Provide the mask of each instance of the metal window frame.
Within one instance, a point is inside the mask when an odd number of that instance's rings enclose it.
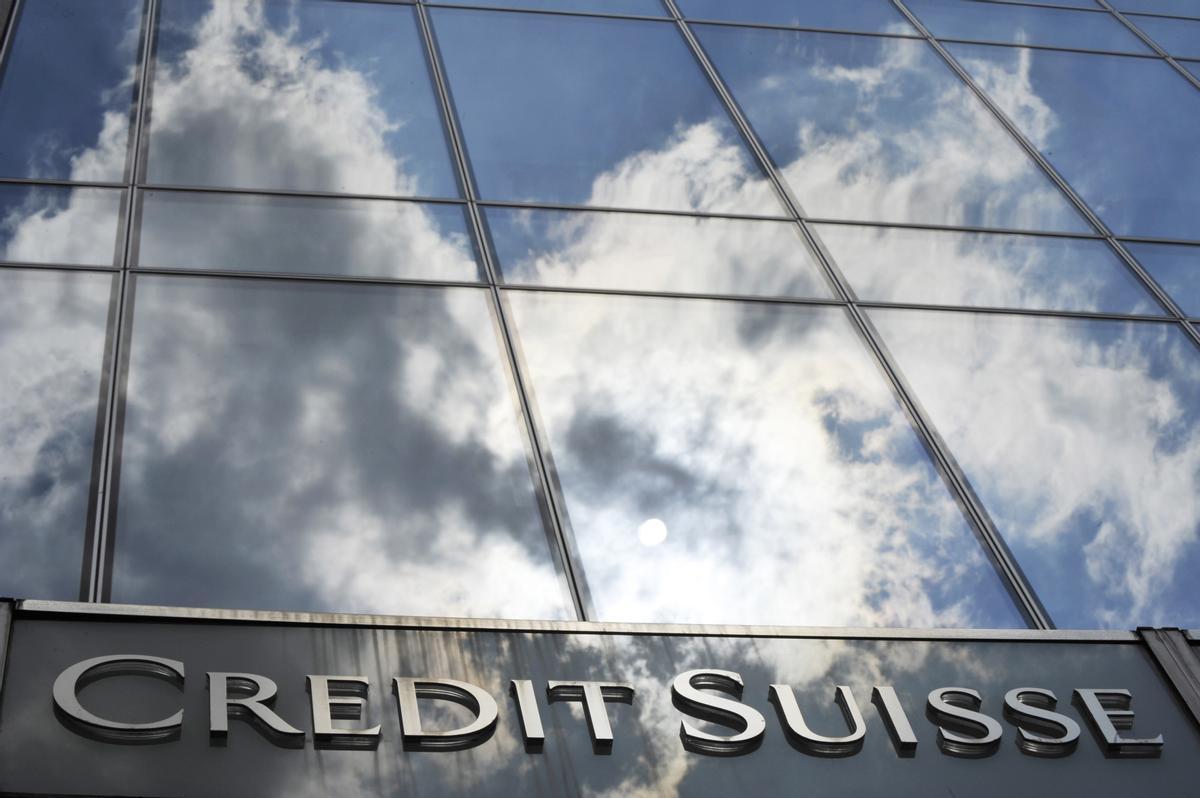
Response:
[[[662,17],[478,6],[448,2],[435,7],[498,12],[643,20],[674,25],[781,201],[784,213],[778,216],[569,205],[481,198],[477,191],[426,0],[405,4],[414,10],[462,197],[414,197],[145,183],[144,179],[152,75],[156,53],[158,0],[145,0],[126,181],[118,183],[0,177],[0,183],[123,189],[125,200],[120,226],[121,258],[112,268],[63,264],[0,264],[0,269],[27,268],[108,273],[117,276],[106,343],[97,442],[81,589],[82,607],[50,602],[23,602],[25,610],[124,614],[109,603],[111,588],[120,456],[134,294],[134,274],[184,274],[209,277],[486,288],[515,403],[524,422],[527,452],[555,563],[566,583],[583,632],[614,625],[598,624],[562,492],[505,296],[514,290],[710,299],[843,307],[907,416],[1026,620],[1037,630],[1053,629],[1053,623],[944,440],[939,435],[863,309],[886,308],[1176,324],[1199,346],[1200,331],[1122,245],[1121,240],[1195,244],[1199,242],[1115,236],[945,49],[938,41],[899,0],[891,1],[917,32],[903,35],[684,19],[674,0],[662,0],[670,16]],[[816,31],[870,37],[926,40],[1093,226],[1094,233],[1067,233],[807,217],[692,31],[692,24]],[[143,191],[399,201],[464,206],[486,282],[397,279],[332,275],[135,267]],[[795,225],[835,293],[834,299],[504,285],[482,210],[489,207],[776,221]],[[1105,241],[1169,316],[860,301],[811,226],[817,223],[1059,237]],[[1008,4],[1112,14],[1153,48],[1154,54],[1053,47],[1035,48],[1166,60],[1200,89],[1199,81],[1104,0],[1098,9],[1023,3]],[[13,0],[0,52],[0,69],[5,62],[23,0]],[[187,610],[191,617],[233,618],[221,611]],[[861,637],[864,630],[834,630]],[[1021,47],[1013,44],[985,42],[996,47]],[[376,617],[375,623],[406,622]],[[255,614],[257,620],[275,616]]]

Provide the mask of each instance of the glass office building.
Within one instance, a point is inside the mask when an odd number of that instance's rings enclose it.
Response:
[[[0,471],[0,592],[8,602],[9,675],[0,709],[0,750],[31,756],[0,764],[0,792],[139,794],[439,794],[735,794],[793,782],[837,795],[1077,788],[1186,796],[1189,750],[1200,754],[1200,672],[1186,631],[1200,614],[1200,0],[395,0],[0,0]],[[389,676],[414,657],[444,676],[478,681],[502,700],[496,737],[429,760],[387,741],[376,750],[288,752],[251,730],[239,735],[275,776],[225,781],[202,727],[182,766],[167,766],[163,746],[125,747],[78,734],[68,743],[102,770],[121,757],[136,779],[38,767],[36,749],[71,733],[63,713],[26,721],[23,686],[60,641],[104,637],[125,625],[118,650],[151,649],[166,626],[197,653],[240,650],[245,629],[298,637],[289,650],[383,645],[371,711],[383,718]],[[1021,661],[1062,669],[1059,704],[1076,688],[1133,688],[1143,737],[1112,740],[1083,696],[1073,717],[1099,736],[1059,763],[1008,724],[999,751],[968,751],[920,717],[929,678],[1028,683]],[[867,742],[817,743],[770,720],[762,752],[682,743],[675,733],[687,689],[643,700],[650,684],[722,661],[765,674],[744,699],[769,715],[767,679],[789,681],[826,726],[879,725]],[[603,697],[643,742],[604,750],[603,722],[563,687],[540,710],[565,730],[532,755],[525,693],[503,691],[532,659],[543,681],[582,677],[553,670],[588,649],[622,675]],[[912,758],[885,697],[867,702],[884,677],[907,687],[921,752]],[[278,702],[295,727],[307,710],[303,667]],[[857,690],[863,716],[828,703],[835,679]],[[749,734],[754,722],[700,712],[709,728]],[[367,672],[328,654],[325,673]],[[863,750],[873,769],[831,761]],[[742,694],[713,676],[693,687]],[[276,648],[262,669],[295,665]],[[981,705],[1001,718],[999,687]],[[782,723],[796,720],[772,685]],[[28,707],[50,704],[36,685]]]

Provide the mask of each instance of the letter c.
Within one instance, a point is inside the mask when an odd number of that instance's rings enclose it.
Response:
[[[178,661],[143,655],[111,655],[82,660],[61,672],[53,684],[53,701],[59,711],[82,726],[90,734],[104,740],[149,742],[170,739],[177,735],[182,725],[183,709],[165,719],[143,723],[121,723],[102,718],[85,709],[79,701],[78,694],[80,687],[105,675],[133,674],[151,676],[168,680],[182,688],[185,675],[184,664]]]

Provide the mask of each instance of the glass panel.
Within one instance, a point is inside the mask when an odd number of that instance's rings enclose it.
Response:
[[[459,281],[481,280],[464,207],[456,205],[421,204],[380,200],[329,199],[148,191],[143,196],[139,265],[146,267],[280,272]]]
[[[1200,316],[1200,247],[1126,242],[1125,246],[1150,273],[1155,280],[1189,316]]]
[[[116,256],[123,191],[113,189],[74,188],[9,184],[0,184],[0,260],[12,262],[81,265],[114,266]]]
[[[766,303],[509,292],[528,368],[598,620],[613,621],[874,626],[1017,626],[1021,620],[902,411],[841,309]]]
[[[399,5],[318,0],[162,0],[149,130],[148,173],[151,183],[421,196],[458,196],[458,192],[413,7]]]
[[[1090,49],[1141,52],[1151,52],[1149,48],[1108,12],[1088,13],[1055,9],[958,0],[906,0],[906,5],[936,37]]]
[[[1120,258],[1102,241],[1064,238],[835,225],[816,225],[819,235],[859,298],[869,301],[1151,314],[1164,313]]]
[[[0,392],[0,595],[65,600],[78,600],[108,313],[114,278],[106,274],[0,269],[0,383],[5,387]]]
[[[0,175],[88,181],[120,181],[124,179],[133,101],[142,10],[141,0],[39,0],[23,3],[0,81]]]
[[[663,17],[667,16],[664,6],[659,0],[426,0],[429,5],[457,4],[462,5],[556,11],[570,11]]]
[[[696,25],[696,31],[777,165],[811,215],[830,218],[1086,232],[1086,225],[1051,182],[924,41]]]
[[[1167,19],[1136,15],[1129,18],[1156,42],[1167,53],[1174,56],[1200,57],[1200,20]],[[1200,11],[1200,4],[1196,7]]]
[[[431,12],[480,193],[484,198],[639,208],[777,214],[783,209],[673,23],[439,9]]]
[[[1200,129],[1200,93],[1162,60],[973,45],[946,45],[961,62],[1108,225],[1118,234],[1171,238],[1200,238],[1200,197],[1193,188],[1200,182],[1200,151],[1196,147],[1196,130]]]
[[[753,22],[809,28],[823,28],[841,30],[915,35],[917,32],[888,0],[838,0],[832,3],[825,0],[741,0],[733,4],[727,0],[676,0],[683,15],[695,19]]]
[[[1195,17],[1200,17],[1200,2],[1196,0],[1117,0],[1111,4],[1120,11],[1137,11]]]
[[[486,207],[485,214],[504,279],[507,283],[610,289],[830,298],[833,294],[795,224],[783,222],[596,212],[553,211]]]
[[[564,618],[571,613],[543,528],[514,401],[506,380],[485,290],[144,276],[137,279],[120,481],[113,596],[115,602],[404,614]]]
[[[1193,75],[1200,79],[1200,62],[1181,62],[1184,67]]]
[[[1000,316],[993,314],[871,310],[870,314],[936,427],[951,448],[1059,628],[1195,625],[1200,616],[1194,576],[1200,564],[1200,352],[1175,324]]]

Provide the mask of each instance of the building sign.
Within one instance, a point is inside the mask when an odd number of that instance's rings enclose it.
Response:
[[[175,619],[92,618],[68,613],[18,612],[12,622],[0,716],[0,793],[140,795],[305,796],[356,795],[855,795],[1193,795],[1200,733],[1146,646],[1134,635],[1075,640],[1031,633],[1023,639],[911,639],[592,633],[567,625],[507,630],[245,623]]]

